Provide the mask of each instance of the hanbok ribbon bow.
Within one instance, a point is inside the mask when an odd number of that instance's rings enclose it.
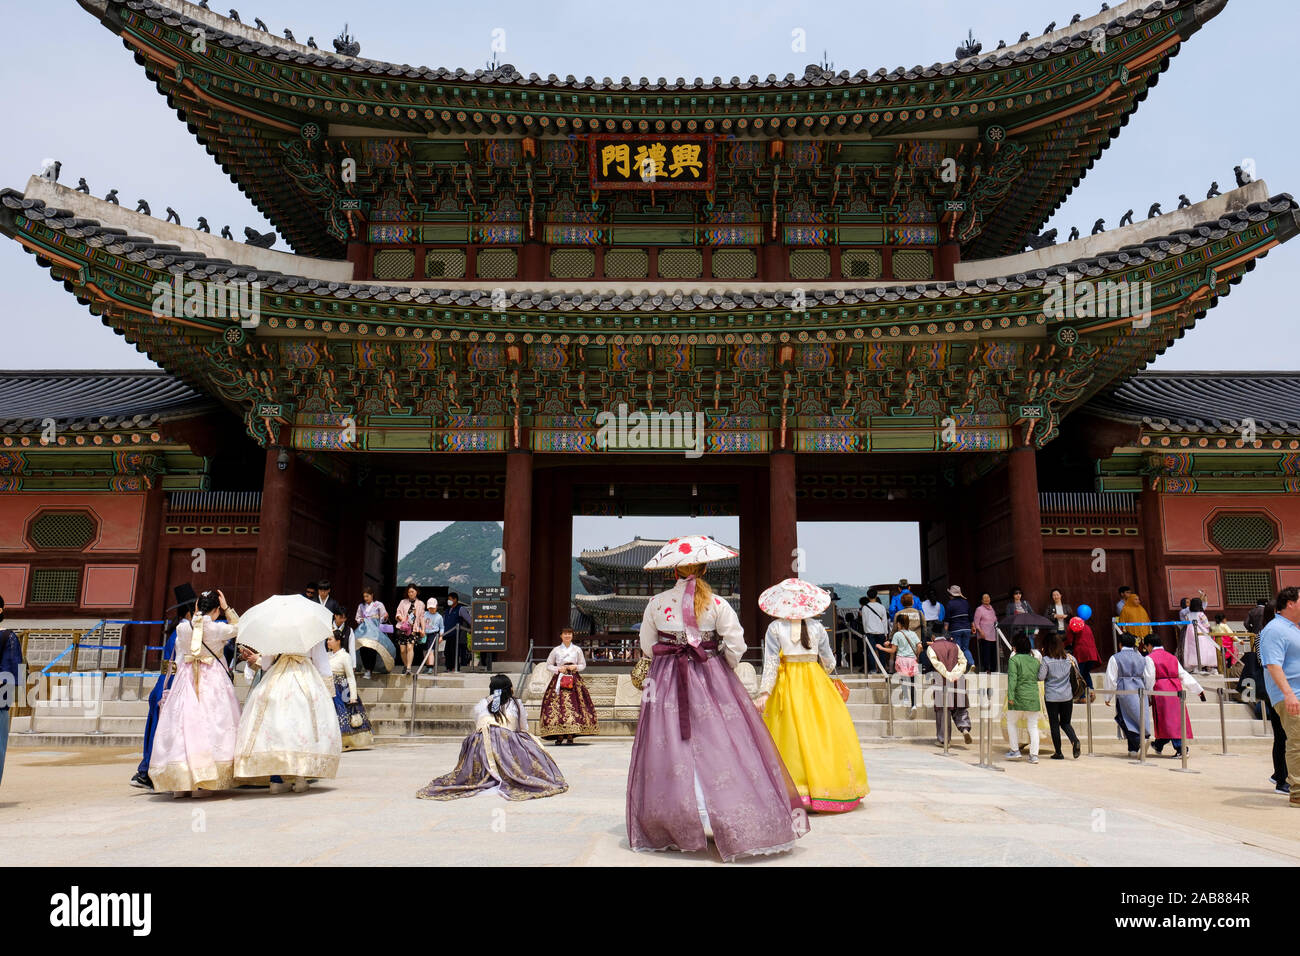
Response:
[[[197,698],[199,694],[201,653],[204,648],[202,634],[205,615],[197,615],[192,625],[192,634],[189,651],[185,658],[185,662],[192,664],[192,677]]]
[[[654,645],[653,654],[657,657],[672,655],[684,657],[678,663],[676,670],[677,703],[681,740],[691,740],[689,687],[687,671],[690,663],[704,664],[709,658],[705,651],[717,650],[718,643],[712,640],[702,641],[698,640],[695,644],[682,644],[661,642]]]
[[[698,647],[701,641],[695,609],[696,576],[692,575],[687,578],[682,600],[681,610],[688,643],[691,647]]]

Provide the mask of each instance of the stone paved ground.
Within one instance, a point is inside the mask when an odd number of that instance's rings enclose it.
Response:
[[[301,795],[249,791],[179,801],[126,786],[139,756],[105,747],[63,751],[10,749],[0,796],[0,845],[18,850],[5,861],[29,865],[210,865],[480,864],[488,859],[525,865],[575,864],[677,866],[717,862],[716,854],[632,854],[626,844],[623,794],[631,740],[609,737],[551,750],[572,786],[568,794],[555,798],[511,804],[491,794],[448,803],[416,800],[414,790],[454,765],[459,740],[432,738],[421,742],[344,755],[340,776]],[[933,746],[868,742],[864,748],[872,789],[862,808],[846,816],[813,816],[812,830],[791,854],[740,865],[1180,865],[1279,866],[1300,862],[1299,813],[1267,788],[1268,751],[1257,745],[1234,758],[1195,753],[1199,774],[1170,773],[1178,763],[1165,757],[1150,768],[1135,767],[1113,749],[1093,759],[1008,763],[1003,773],[976,768],[974,749],[957,748],[946,759]]]

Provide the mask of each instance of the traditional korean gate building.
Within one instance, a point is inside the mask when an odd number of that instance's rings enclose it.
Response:
[[[572,514],[738,514],[743,623],[758,628],[757,592],[790,572],[797,520],[918,520],[927,581],[1004,594],[1014,582],[1036,601],[1054,584],[1105,609],[1117,583],[1135,585],[1156,613],[1198,585],[1238,617],[1255,595],[1300,580],[1300,382],[1295,378],[1141,373],[1271,250],[1300,229],[1296,203],[1259,182],[1107,232],[1022,252],[1134,112],[1185,41],[1210,43],[1223,0],[1130,1],[1046,36],[934,67],[852,74],[810,66],[802,77],[634,81],[417,68],[305,47],[180,0],[81,0],[83,8],[119,37],[189,128],[293,249],[286,253],[157,220],[40,178],[0,193],[0,228],[102,321],[151,357],[166,373],[6,373],[0,435],[0,587],[14,616],[157,615],[177,581],[224,585],[238,605],[328,574],[349,601],[364,583],[393,584],[398,520],[503,519],[512,658],[568,621]],[[601,424],[620,411],[703,421],[698,457],[676,433],[632,447],[602,440]],[[1149,310],[1060,307],[1082,282],[1150,292]],[[208,289],[258,283],[257,325],[212,312]],[[159,309],[159,284],[178,290],[177,308]],[[207,571],[191,573],[191,553],[203,547]]]

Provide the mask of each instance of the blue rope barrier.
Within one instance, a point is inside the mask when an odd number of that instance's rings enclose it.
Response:
[[[1147,626],[1157,626],[1164,625],[1185,626],[1190,622],[1186,621],[1168,621],[1156,622],[1131,622],[1125,623],[1115,622],[1115,626],[1122,628],[1128,627]]]

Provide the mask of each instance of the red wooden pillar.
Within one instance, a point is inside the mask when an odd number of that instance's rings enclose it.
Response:
[[[287,593],[285,588],[292,506],[293,480],[296,463],[295,456],[280,446],[271,445],[266,448],[255,577],[254,604],[276,593]],[[287,456],[285,467],[281,470],[278,460],[282,450]]]
[[[763,507],[766,503],[766,494],[761,494],[757,476],[746,474],[739,489],[740,510],[739,527],[740,573],[739,577],[740,605],[739,617],[750,647],[760,644],[764,632],[760,625],[757,597],[767,585],[763,583],[767,561],[765,550],[762,546]]]
[[[960,260],[960,244],[956,242],[945,242],[939,246],[936,264],[935,276],[937,280],[952,281],[955,277],[955,266]]]
[[[1035,604],[1044,601],[1046,584],[1043,556],[1040,509],[1036,467],[1036,455],[1034,447],[1014,447],[1009,456],[1008,469],[1009,499],[1015,581],[1012,585],[1021,587],[1026,599]]]
[[[160,576],[157,570],[165,564],[167,548],[160,540],[167,498],[159,483],[159,479],[155,479],[155,485],[146,493],[139,565],[136,580],[133,616],[135,620],[154,620],[171,601],[164,602],[160,600],[158,580],[162,576],[164,583],[160,586],[165,589],[165,572]],[[127,647],[127,662],[138,662],[141,647],[145,644],[163,643],[155,640],[160,630],[155,626],[133,626],[126,629]]]
[[[1168,591],[1161,498],[1159,491],[1146,486],[1139,494],[1139,513],[1146,560],[1144,569],[1135,569],[1139,579],[1128,583],[1132,588],[1146,588],[1138,594],[1153,620],[1170,620],[1166,615],[1172,613],[1171,600]],[[1112,595],[1112,606],[1117,597]]]
[[[530,541],[532,529],[533,471],[531,451],[516,449],[506,454],[506,479],[503,542],[505,564],[501,577],[501,584],[508,588],[509,610],[506,652],[498,657],[507,660],[522,660],[527,651],[529,639],[530,571]]]
[[[795,575],[792,564],[797,543],[795,456],[793,452],[786,450],[773,451],[769,457],[769,490],[770,550],[767,581],[762,584],[764,588]],[[750,599],[757,600],[757,593]]]

